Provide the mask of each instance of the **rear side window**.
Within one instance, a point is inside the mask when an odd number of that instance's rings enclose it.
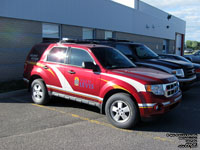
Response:
[[[32,61],[35,62],[39,61],[42,55],[47,48],[48,48],[49,44],[44,44],[46,45],[37,45],[32,48],[31,52],[28,57],[28,61]]]
[[[84,50],[73,48],[71,48],[70,63],[72,65],[79,66],[81,67],[83,62],[93,62],[93,60],[89,54]]]
[[[47,61],[59,63],[64,63],[65,62],[66,54],[66,48],[62,48],[56,47],[52,49],[49,53],[47,57]]]

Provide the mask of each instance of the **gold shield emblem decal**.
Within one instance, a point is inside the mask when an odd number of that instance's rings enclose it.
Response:
[[[80,78],[76,77],[74,79],[74,84],[75,86],[79,86],[79,79]]]

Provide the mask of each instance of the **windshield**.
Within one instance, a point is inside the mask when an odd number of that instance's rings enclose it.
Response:
[[[160,57],[159,56],[149,48],[147,46],[143,45],[131,45],[132,48],[135,49],[136,54],[139,58],[144,59],[152,59]]]
[[[116,50],[112,48],[106,47],[99,47],[97,48],[91,48],[92,51],[95,56],[104,68],[109,69],[114,69],[127,68],[131,68],[136,67],[135,64],[134,64],[126,58],[123,54]]]

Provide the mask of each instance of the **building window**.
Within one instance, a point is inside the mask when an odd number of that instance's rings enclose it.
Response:
[[[113,33],[110,31],[105,31],[105,39],[112,38],[113,38]]]
[[[94,35],[94,30],[92,29],[87,28],[83,28],[83,37],[81,38],[86,39],[93,39]]]
[[[60,25],[56,24],[43,23],[42,26],[42,34],[43,38],[59,38],[59,26]]]

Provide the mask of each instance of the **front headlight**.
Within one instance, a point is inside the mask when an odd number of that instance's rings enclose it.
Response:
[[[172,70],[172,74],[173,74],[179,77],[184,77],[184,73],[183,69],[175,69],[177,70]]]
[[[156,95],[164,95],[164,92],[163,85],[158,85],[160,84],[156,85],[147,85],[145,86],[147,91],[150,92],[151,92]]]

